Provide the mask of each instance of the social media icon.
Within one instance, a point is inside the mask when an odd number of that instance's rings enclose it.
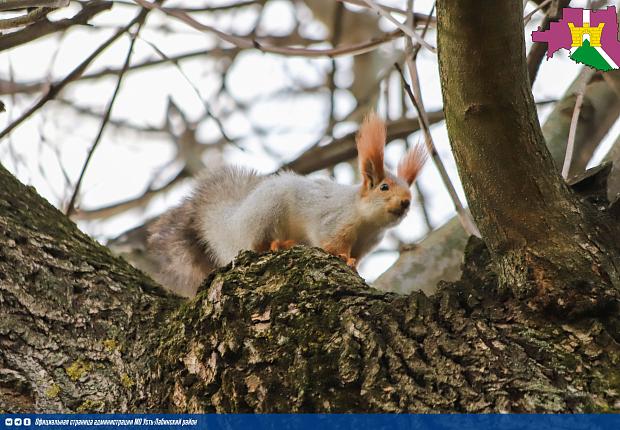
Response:
[[[22,419],[20,418],[15,418],[14,421],[14,425],[17,426],[21,426],[22,424]]]
[[[24,426],[30,426],[31,424],[31,419],[29,418],[24,418],[23,421]]]
[[[6,418],[5,421],[5,426],[7,426],[8,427],[13,425],[13,419],[11,418]]]

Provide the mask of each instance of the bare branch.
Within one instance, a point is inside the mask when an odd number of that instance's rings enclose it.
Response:
[[[428,21],[435,26],[437,20],[433,17],[420,13],[414,13],[415,20],[421,22]],[[388,12],[402,15],[406,15],[407,12],[405,10],[377,3],[378,6]],[[340,2],[346,3],[366,8],[371,8],[365,2],[364,0],[336,0]]]
[[[123,77],[129,65],[134,49],[136,39],[141,29],[148,12],[147,10],[143,9],[138,16],[138,27],[132,37],[126,58],[122,70],[118,77],[115,89],[110,100],[97,135],[94,142],[89,151],[80,173],[79,177],[75,185],[74,191],[67,207],[66,215],[70,216],[74,209],[75,202],[79,193],[83,179],[91,159],[101,139],[106,126],[110,118],[113,107],[120,89]]]
[[[0,30],[9,29],[23,26],[32,24],[43,19],[46,15],[52,11],[52,9],[44,7],[39,7],[23,15],[15,17],[0,20]]]
[[[142,0],[133,0],[147,9],[157,9],[184,22],[194,28],[201,31],[215,34],[219,38],[240,48],[249,49],[257,49],[263,52],[289,56],[314,57],[325,57],[354,56],[375,50],[381,45],[397,38],[402,37],[402,32],[399,30],[388,33],[380,37],[364,42],[341,47],[325,49],[320,49],[289,47],[282,47],[263,44],[259,41],[255,39],[250,39],[228,34],[218,30],[211,26],[200,23],[186,13],[177,9],[167,8]]]
[[[71,18],[65,19],[53,22],[45,20],[40,22],[35,26],[29,26],[19,31],[3,34],[0,38],[0,52],[37,39],[56,32],[63,31],[74,25],[81,25],[85,24],[96,15],[111,8],[113,3],[109,1],[93,1],[84,5],[82,10]]]
[[[65,7],[69,5],[69,0],[0,0],[0,11],[18,10],[36,7],[55,8]]]
[[[184,168],[174,177],[162,186],[155,188],[150,185],[141,196],[107,206],[95,209],[89,210],[76,209],[71,218],[75,220],[92,220],[112,217],[132,209],[143,207],[151,201],[155,197],[160,194],[173,188],[179,182],[191,176],[188,170]]]
[[[205,112],[215,123],[222,137],[227,141],[239,149],[244,150],[236,141],[236,140],[230,137],[226,131],[222,122],[213,112],[210,105],[203,97],[200,91],[183,70],[178,62],[169,57],[154,44],[143,39],[142,40],[146,43],[159,55],[164,59],[172,63],[179,72],[185,81],[186,81],[202,104],[205,110]]]
[[[369,7],[386,19],[395,25],[408,36],[416,40],[416,42],[423,46],[431,52],[436,53],[436,48],[425,41],[422,37],[417,34],[413,28],[406,25],[402,23],[397,20],[388,12],[371,0],[363,0]]]
[[[247,1],[242,1],[230,3],[230,4],[214,6],[202,7],[178,7],[174,9],[179,10],[189,13],[195,13],[208,12],[208,13],[225,11],[242,8],[250,6],[259,5],[263,5],[267,0],[251,0]],[[112,0],[116,3],[125,5],[130,6],[139,6],[132,1]]]
[[[150,67],[171,63],[179,62],[183,60],[207,56],[214,57],[233,57],[241,50],[237,48],[215,48],[211,49],[202,49],[163,58],[148,60],[139,63],[133,64],[128,68],[127,72],[139,70]],[[33,93],[46,90],[50,84],[38,82],[16,83],[0,79],[0,94]],[[109,76],[118,76],[122,68],[106,68],[99,71],[85,74],[76,79],[75,82],[98,79]]]
[[[428,120],[420,99],[416,98],[410,87],[407,83],[404,75],[399,65],[395,62],[395,66],[400,75],[406,90],[418,114],[419,122],[424,134],[426,146],[435,165],[439,172],[445,186],[455,207],[455,209],[463,227],[469,234],[480,237],[480,234],[467,210],[463,206],[444,166],[436,150],[430,131]],[[417,74],[415,66],[410,66],[410,72],[412,75],[412,81],[417,81]]]
[[[137,22],[138,22],[144,10],[126,26],[122,28],[109,38],[101,45],[88,57],[77,66],[73,71],[57,84],[52,84],[45,95],[27,111],[0,132],[0,140],[4,137],[42,107],[50,100],[54,99],[68,83],[78,78],[92,62],[96,58],[109,46],[115,41]],[[0,38],[1,43],[2,38]]]
[[[139,133],[166,133],[167,131],[160,127],[146,126],[141,126],[124,119],[111,119],[107,122],[114,127],[130,130]],[[98,119],[101,119],[106,113],[94,110],[90,107],[78,105],[73,101],[62,98],[56,98],[55,101],[79,114]]]
[[[357,153],[355,143],[355,138],[356,132],[352,132],[323,146],[316,147],[306,152],[294,160],[283,165],[279,170],[291,170],[301,174],[308,174],[334,165],[341,162],[354,159]],[[408,119],[406,118],[387,123],[387,143],[397,139],[405,138],[420,129],[416,119]],[[431,123],[436,123],[444,120],[443,111],[430,112],[428,116]]]
[[[580,84],[577,90],[577,96],[572,116],[567,145],[562,171],[562,176],[567,180],[573,157],[577,125],[580,115],[585,93],[585,87],[592,77],[594,73],[594,69],[587,68],[582,75]]]
[[[529,13],[524,16],[524,25],[528,24],[531,20],[534,14],[546,6],[553,1],[557,1],[555,0],[545,0],[541,3]]]

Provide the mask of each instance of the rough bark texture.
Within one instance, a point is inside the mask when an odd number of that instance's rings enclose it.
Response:
[[[618,303],[602,312],[566,321],[558,315],[541,313],[499,288],[483,243],[470,241],[462,281],[443,284],[434,296],[387,294],[371,288],[339,260],[317,249],[299,248],[259,256],[249,252],[210,277],[194,300],[182,303],[154,286],[151,281],[78,231],[66,218],[0,167],[0,315],[0,412],[65,411],[285,412],[506,411],[620,411],[620,331]]]
[[[141,367],[145,356],[152,353],[148,345],[150,335],[158,329],[168,311],[177,307],[181,299],[169,295],[148,278],[79,231],[73,223],[36,194],[33,188],[23,186],[0,165],[0,412],[35,411],[44,412],[75,411],[126,411],[133,395],[129,389],[135,385],[132,375]]]
[[[482,244],[473,239],[468,253],[479,258],[468,263],[463,281],[443,285],[438,294],[429,298],[419,292],[407,296],[382,293],[369,287],[337,259],[325,255],[321,250],[299,248],[273,255],[242,254],[235,265],[213,276],[196,298],[181,310],[164,335],[154,359],[156,369],[148,383],[161,384],[160,399],[145,403],[148,408],[159,407],[159,400],[179,411],[204,412],[286,412],[327,412],[548,411],[609,410],[619,406],[617,379],[618,329],[606,318],[584,319],[572,324],[554,324],[528,310],[520,301],[496,295],[495,279],[487,270],[488,256]],[[600,395],[590,394],[605,386]]]
[[[608,179],[607,190],[607,199],[612,202],[616,201],[620,196],[620,136],[618,136],[615,141],[610,150],[605,156],[604,161],[614,163]]]
[[[616,226],[580,202],[555,171],[553,161],[544,143],[527,77],[521,5],[516,2],[490,2],[481,9],[475,0],[443,0],[437,2],[439,63],[447,125],[453,151],[472,214],[494,258],[501,283],[521,297],[531,297],[531,305],[571,312],[591,312],[617,297],[620,289],[618,235]]]

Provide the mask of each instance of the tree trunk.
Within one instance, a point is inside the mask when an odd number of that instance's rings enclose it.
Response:
[[[472,214],[495,260],[500,283],[519,297],[531,297],[530,305],[536,308],[554,310],[556,315],[571,316],[577,313],[598,312],[617,300],[620,287],[618,237],[617,227],[606,218],[580,202],[555,171],[552,158],[545,146],[528,81],[523,34],[522,8],[520,2],[487,2],[483,8],[474,0],[443,0],[437,2],[439,63],[447,126],[453,151]]]
[[[155,286],[152,281],[87,237],[60,213],[0,167],[0,394],[0,412],[132,412],[155,411],[192,412],[506,412],[603,411],[620,410],[620,333],[617,312],[583,317],[569,323],[558,322],[530,309],[523,301],[499,292],[484,245],[476,239],[469,243],[463,280],[441,286],[439,293],[430,297],[418,292],[407,296],[381,292],[369,287],[341,261],[317,249],[301,248],[261,255],[245,252],[232,264],[212,275],[194,300],[184,303]]]
[[[468,235],[460,226],[459,220],[455,216],[442,227],[432,232],[411,250],[402,251],[396,263],[375,281],[374,285],[384,290],[394,285],[394,292],[407,293],[412,286],[427,293],[436,291],[437,279],[451,280],[458,279],[461,273],[460,268],[463,258],[464,245],[467,240]],[[595,150],[607,133],[620,112],[620,101],[617,87],[620,82],[620,76],[617,71],[605,73],[605,79],[596,74],[585,88],[583,106],[579,117],[575,139],[575,152],[569,175],[571,179],[583,173]],[[561,100],[557,102],[542,127],[547,148],[550,152],[557,170],[561,170],[565,154],[569,130],[576,99],[576,91],[581,78],[580,74],[566,91]],[[620,143],[616,142],[612,151],[606,156],[607,161],[617,161],[608,179],[608,200],[613,202],[620,191]],[[400,282],[409,278],[415,279],[415,282]],[[427,265],[427,261],[432,261],[434,265]],[[421,269],[421,264],[427,267]]]

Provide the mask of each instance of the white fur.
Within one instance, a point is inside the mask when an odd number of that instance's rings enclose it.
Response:
[[[360,196],[360,186],[351,186],[338,184],[329,180],[313,179],[292,173],[283,173],[265,178],[241,200],[231,200],[210,204],[201,211],[200,225],[203,237],[212,251],[217,262],[221,265],[228,263],[243,249],[258,249],[261,244],[268,244],[274,240],[293,240],[297,243],[320,247],[324,246],[331,238],[335,237],[348,225],[355,225],[357,239],[353,245],[351,255],[355,258],[361,258],[380,241],[386,228],[400,220],[392,214],[386,214],[383,203],[362,200]]]

